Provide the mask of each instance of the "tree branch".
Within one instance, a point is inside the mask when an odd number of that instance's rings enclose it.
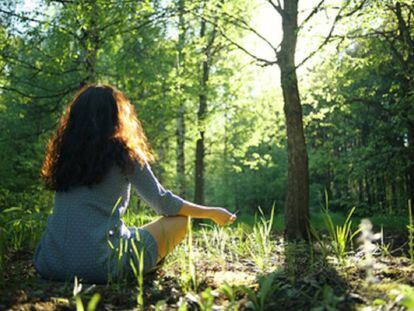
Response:
[[[275,60],[270,60],[263,58],[259,57],[251,52],[246,48],[229,37],[224,30],[217,22],[213,21],[205,16],[204,16],[193,11],[187,11],[187,12],[199,17],[200,18],[204,20],[208,23],[216,27],[222,36],[230,43],[238,48],[246,54],[254,59],[258,62],[260,66],[267,66],[276,64],[278,62]]]
[[[325,1],[326,0],[321,0],[318,4],[318,5],[313,8],[311,12],[304,20],[300,25],[298,28],[299,28],[299,30],[303,28],[306,23],[316,14],[321,10],[322,5]]]
[[[283,10],[280,0],[276,0],[277,2],[277,4],[275,3],[271,0],[267,0],[268,3],[271,4],[272,8],[273,7],[282,17],[284,13]]]
[[[332,36],[337,24],[339,20],[343,19],[343,18],[351,16],[357,12],[363,7],[367,0],[362,0],[360,4],[354,9],[347,13],[343,15],[342,14],[342,13],[347,7],[350,3],[350,1],[349,1],[343,6],[339,9],[338,13],[335,18],[330,30],[328,34],[320,45],[313,51],[307,56],[295,67],[296,69],[303,65],[305,63],[319,51],[329,42]]]

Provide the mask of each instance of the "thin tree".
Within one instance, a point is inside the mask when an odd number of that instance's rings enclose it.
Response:
[[[221,9],[223,4],[223,0],[219,0],[213,12],[213,23],[208,23],[205,15],[208,14],[207,5],[208,1],[204,1],[202,2],[200,26],[200,38],[203,43],[202,50],[202,58],[200,66],[199,91],[199,104],[197,114],[197,128],[198,134],[196,142],[195,163],[195,184],[194,201],[199,204],[204,204],[204,186],[205,182],[204,178],[205,166],[205,155],[206,151],[205,142],[205,134],[206,130],[205,125],[205,120],[207,116],[208,108],[208,84],[211,68],[215,54],[223,48],[223,45],[217,39],[217,27],[218,13],[217,9]]]
[[[179,0],[178,5],[178,14],[179,18],[178,25],[177,59],[177,74],[180,79],[179,88],[179,101],[177,113],[176,126],[176,141],[177,145],[176,154],[176,172],[178,188],[178,192],[180,196],[185,196],[185,99],[183,95],[182,88],[183,87],[182,82],[184,70],[184,55],[183,51],[185,42],[185,23],[184,14],[185,0]]]

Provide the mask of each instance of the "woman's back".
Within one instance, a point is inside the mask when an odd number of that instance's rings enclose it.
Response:
[[[182,204],[182,199],[163,188],[153,174],[148,163],[142,169],[137,162],[135,169],[125,176],[116,164],[111,168],[100,183],[90,186],[77,186],[66,192],[60,191],[55,192],[55,202],[53,214],[49,216],[45,231],[34,255],[34,264],[38,272],[44,277],[57,280],[72,280],[75,275],[90,282],[102,283],[107,282],[109,275],[115,279],[120,272],[117,268],[129,269],[128,256],[123,256],[119,266],[117,248],[121,240],[126,243],[134,234],[133,228],[127,228],[120,218],[124,214],[129,202],[131,183],[135,186],[139,195],[152,207],[161,214],[170,215],[176,214]],[[143,239],[152,239],[149,235]]]

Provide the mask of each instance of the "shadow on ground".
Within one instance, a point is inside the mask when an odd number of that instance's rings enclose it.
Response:
[[[272,272],[258,277],[259,284],[263,284],[258,291],[258,295],[260,298],[260,291],[268,292],[268,296],[264,305],[261,307],[265,310],[354,310],[357,304],[362,302],[357,294],[353,293],[353,288],[344,277],[340,275],[334,265],[330,263],[327,256],[313,245],[303,242],[290,242],[284,244],[284,261],[282,267]],[[266,279],[272,280],[271,289],[266,288]]]

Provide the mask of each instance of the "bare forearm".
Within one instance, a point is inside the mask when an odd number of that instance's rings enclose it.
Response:
[[[210,219],[212,216],[213,211],[218,208],[213,207],[209,207],[196,204],[188,201],[184,201],[184,203],[178,213],[178,215],[185,216],[190,216],[193,218],[205,218]]]

